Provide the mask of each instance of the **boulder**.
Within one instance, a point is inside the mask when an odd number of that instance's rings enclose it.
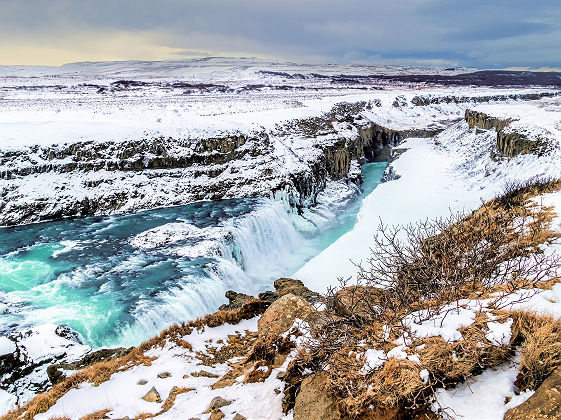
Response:
[[[337,409],[336,401],[328,389],[329,374],[325,371],[321,371],[305,378],[301,384],[300,391],[296,397],[294,408],[294,420],[307,420],[311,419],[320,420],[336,420],[341,419]]]
[[[259,338],[264,340],[273,339],[279,336],[290,329],[293,325],[296,319],[300,319],[309,323],[313,322],[317,317],[317,312],[310,303],[309,303],[302,297],[290,293],[276,300],[265,312],[258,321],[258,330]]]
[[[225,297],[228,298],[229,302],[230,303],[222,305],[218,308],[221,310],[232,310],[241,308],[245,303],[254,298],[254,297],[243,293],[239,293],[232,290],[230,290],[225,293]]]
[[[548,419],[561,418],[561,368],[558,368],[549,376],[529,399],[520,405],[507,411],[504,417],[505,420],[529,420]]]
[[[289,293],[303,297],[309,302],[313,304],[321,301],[321,295],[312,291],[305,286],[302,281],[289,278],[279,278],[274,283],[275,291],[266,291],[259,294],[259,299],[267,304],[271,304],[279,298]]]
[[[291,293],[295,295],[303,297],[309,302],[313,304],[320,301],[321,295],[309,289],[304,285],[302,281],[294,279],[288,278],[281,278],[274,281],[274,286],[276,291],[279,296],[283,296],[287,294]]]
[[[144,400],[148,402],[152,402],[161,403],[161,399],[160,395],[157,390],[153,387],[141,398]]]
[[[219,396],[217,396],[212,399],[209,405],[209,410],[215,410],[231,404],[232,402],[223,398]]]
[[[217,409],[218,410],[213,410],[210,415],[209,420],[222,420],[225,416],[223,412],[221,410]]]

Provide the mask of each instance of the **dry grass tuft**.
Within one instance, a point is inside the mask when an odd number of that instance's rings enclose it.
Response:
[[[99,420],[109,418],[105,416],[107,415],[106,414],[110,412],[112,410],[107,409],[105,410],[101,410],[87,415],[80,418],[80,420]]]
[[[370,390],[366,392],[371,402],[373,399],[379,405],[390,407],[394,407],[408,400],[411,396],[415,396],[421,393],[426,387],[420,377],[421,366],[415,362],[407,360],[389,359],[380,370],[374,374],[370,383]]]
[[[512,329],[514,340],[520,344],[521,363],[519,368],[520,372],[516,384],[522,390],[529,389],[536,390],[543,382],[557,367],[561,366],[561,321],[557,320],[551,316],[522,311],[512,312],[512,317],[514,321]]]

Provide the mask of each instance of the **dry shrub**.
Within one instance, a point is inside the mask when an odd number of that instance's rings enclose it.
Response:
[[[381,225],[369,258],[364,266],[358,266],[357,283],[350,287],[341,279],[341,288],[329,290],[326,297],[327,309],[322,320],[313,332],[314,338],[308,345],[307,362],[295,361],[294,366],[312,366],[314,371],[329,366],[331,386],[330,390],[342,403],[342,411],[356,417],[370,406],[400,406],[413,414],[427,406],[433,399],[436,388],[454,386],[490,367],[496,366],[512,358],[513,352],[511,345],[497,345],[486,339],[488,317],[480,312],[472,325],[460,329],[463,338],[450,344],[438,336],[416,341],[403,318],[415,311],[425,321],[455,309],[450,303],[467,298],[487,298],[494,295],[493,306],[498,309],[516,294],[518,300],[532,297],[532,289],[543,282],[546,288],[558,274],[561,264],[557,257],[545,256],[539,245],[555,242],[560,235],[550,228],[555,214],[550,209],[535,205],[530,200],[535,194],[561,189],[561,181],[546,181],[509,189],[509,196],[492,200],[470,214],[456,214],[446,218],[421,222],[415,225],[394,228]],[[411,361],[391,359],[376,371],[363,374],[364,360],[355,356],[367,348],[389,351],[394,345],[393,341],[405,334],[412,338],[415,346],[426,345],[414,351],[420,355],[420,364]],[[423,368],[430,372],[430,381],[425,385],[418,375]],[[527,348],[541,349],[545,343],[528,340]],[[502,314],[496,321],[505,321],[509,314]]]
[[[504,189],[503,194],[492,201],[498,204],[500,207],[509,209],[515,207],[519,207],[525,204],[525,202],[531,198],[539,195],[556,191],[561,189],[561,179],[535,177],[524,181],[511,181],[506,183]]]
[[[552,316],[544,315],[540,315],[535,313],[522,311],[516,311],[511,315],[514,320],[513,329],[513,335],[514,339],[517,343],[521,343],[520,350],[521,360],[519,369],[520,373],[517,379],[517,385],[521,390],[530,389],[536,390],[550,374],[561,365],[561,321],[557,320]]]
[[[106,414],[110,412],[112,410],[107,409],[105,410],[101,410],[87,415],[80,418],[80,420],[99,420],[107,418]]]
[[[188,349],[192,348],[183,338],[196,328],[200,329],[206,326],[215,327],[227,323],[236,324],[243,320],[252,318],[264,312],[269,305],[256,298],[245,303],[241,308],[233,310],[222,310],[182,325],[175,325],[163,331],[160,335],[149,340],[122,357],[111,360],[98,362],[81,370],[54,386],[48,391],[38,395],[32,400],[21,407],[10,412],[4,416],[3,420],[31,419],[36,415],[45,412],[70,390],[77,387],[82,383],[87,382],[98,385],[108,380],[112,374],[126,370],[134,366],[142,364],[149,365],[153,359],[144,355],[145,352],[155,347],[163,347],[168,340]]]

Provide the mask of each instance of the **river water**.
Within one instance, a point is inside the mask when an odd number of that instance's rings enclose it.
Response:
[[[48,323],[67,325],[79,333],[87,344],[96,347],[137,345],[173,323],[190,320],[216,310],[225,300],[224,293],[230,289],[254,295],[271,287],[274,279],[291,274],[353,227],[362,199],[378,185],[386,165],[382,162],[363,165],[364,182],[359,196],[342,206],[324,206],[321,218],[323,222],[315,229],[302,229],[299,216],[289,213],[279,202],[263,199],[236,199],[204,202],[125,215],[82,218],[0,229],[0,333],[4,334],[25,327]]]

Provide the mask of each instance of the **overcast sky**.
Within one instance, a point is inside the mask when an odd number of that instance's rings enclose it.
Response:
[[[249,56],[314,63],[353,63],[416,64],[494,68],[525,67],[536,68],[561,67],[561,0],[408,0],[79,0],[0,0],[0,64],[40,64],[55,65],[70,62],[138,59],[143,60],[179,59],[206,56]]]

